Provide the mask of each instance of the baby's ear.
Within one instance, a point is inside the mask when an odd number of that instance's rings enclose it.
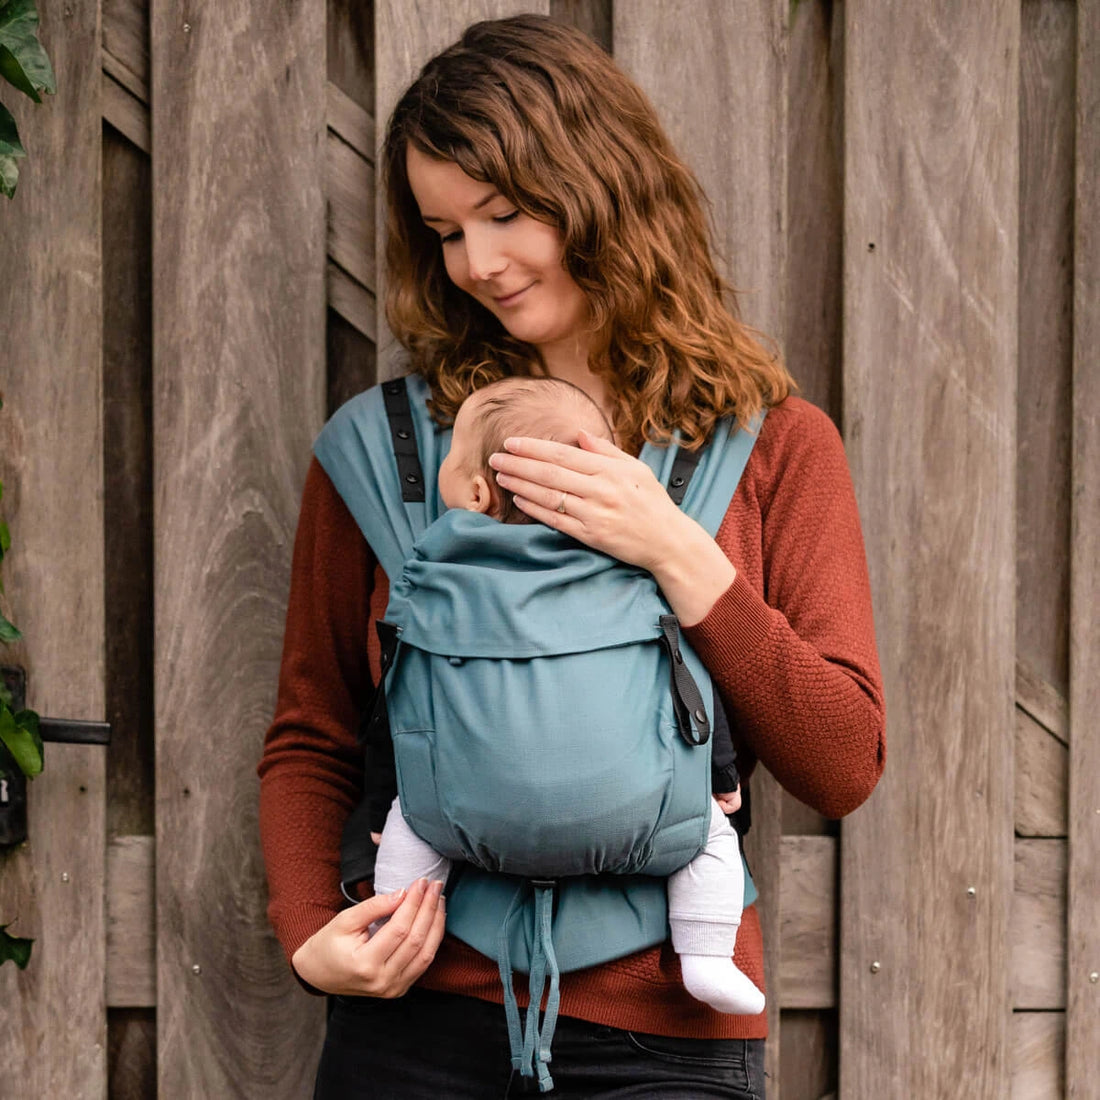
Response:
[[[482,474],[476,474],[470,488],[470,500],[469,509],[484,514],[491,514],[494,508],[493,488]]]

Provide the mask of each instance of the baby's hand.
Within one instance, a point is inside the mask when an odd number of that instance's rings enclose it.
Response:
[[[723,812],[728,815],[736,812],[740,809],[742,801],[740,786],[740,784],[733,792],[716,794],[715,793],[714,797]]]
[[[377,832],[371,832],[370,835],[372,841],[376,846],[380,845],[382,837],[381,833]]]

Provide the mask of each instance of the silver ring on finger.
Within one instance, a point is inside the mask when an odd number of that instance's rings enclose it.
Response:
[[[566,506],[568,494],[563,492],[561,500],[558,505],[556,511],[561,514],[566,514]]]

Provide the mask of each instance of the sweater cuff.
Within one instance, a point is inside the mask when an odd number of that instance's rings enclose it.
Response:
[[[684,629],[685,636],[708,669],[738,664],[763,644],[771,630],[773,612],[739,569],[735,579],[700,622]]]
[[[304,990],[315,995],[323,995],[323,991],[316,988],[304,981],[293,967],[292,956],[302,944],[332,919],[336,915],[336,911],[317,905],[306,905],[295,907],[270,918],[279,942],[282,946],[290,969]]]

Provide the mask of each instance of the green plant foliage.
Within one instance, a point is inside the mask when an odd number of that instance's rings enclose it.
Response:
[[[42,771],[44,758],[43,744],[39,728],[39,716],[32,710],[23,710],[13,713],[11,692],[4,685],[0,695],[0,738],[26,776],[31,779]],[[0,643],[9,644],[20,639],[22,635],[16,626],[0,612]],[[0,519],[0,563],[11,547],[11,537],[6,522]],[[0,482],[0,499],[3,492],[3,486]]]
[[[12,936],[6,930],[11,925],[1,925],[0,930],[0,965],[8,961],[12,961],[21,969],[25,969],[29,962],[33,943],[33,939]]]
[[[4,743],[23,772],[30,779],[41,773],[43,766],[43,744],[39,730],[37,713],[30,711],[20,711],[14,714],[6,704],[0,707],[0,740]]]
[[[34,0],[0,0],[0,77],[38,103],[42,102],[40,93],[54,94],[56,90],[55,76],[47,54],[37,36],[39,19]],[[14,117],[0,103],[0,191],[12,199],[18,180],[18,159],[27,155],[20,141]]]

